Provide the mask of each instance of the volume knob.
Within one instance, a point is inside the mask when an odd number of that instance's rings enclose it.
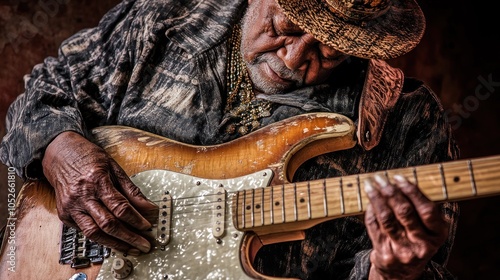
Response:
[[[131,273],[133,269],[132,262],[129,260],[125,258],[120,258],[118,257],[113,260],[112,267],[112,273],[115,279],[123,279],[129,276]]]

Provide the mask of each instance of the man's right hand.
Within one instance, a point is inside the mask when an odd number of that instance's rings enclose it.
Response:
[[[152,227],[151,222],[146,218],[154,219],[157,215],[157,206],[143,195],[138,187],[133,184],[127,175],[121,168],[104,150],[77,133],[73,132],[62,132],[47,147],[42,163],[44,174],[55,190],[58,214],[60,219],[66,224],[80,229],[86,237],[101,244],[124,252],[137,253],[137,249],[143,252],[149,252],[151,246],[148,240],[138,233]]]

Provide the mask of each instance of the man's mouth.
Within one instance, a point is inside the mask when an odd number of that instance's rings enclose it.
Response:
[[[268,62],[264,62],[266,63],[263,63],[263,69],[267,77],[269,77],[272,81],[280,84],[289,85],[294,84],[296,81],[282,77],[279,73],[275,72],[271,67]]]

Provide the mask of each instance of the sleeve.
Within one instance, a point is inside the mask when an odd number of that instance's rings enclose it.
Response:
[[[351,149],[336,151],[313,158],[302,165],[295,175],[294,181],[302,181],[378,171],[453,160],[458,158],[459,150],[453,139],[452,132],[438,99],[430,90],[418,81],[407,80],[405,84],[406,88],[394,108],[389,114],[380,143],[368,152],[358,145]],[[258,251],[254,264],[255,268],[267,275],[293,277],[304,279],[368,279],[371,264],[369,258],[372,246],[362,217],[355,216],[327,221],[306,230],[305,240],[267,245]],[[454,279],[452,274],[445,268],[454,240],[458,216],[458,205],[454,203],[442,203],[444,213],[451,225],[448,239],[435,255],[426,267],[422,279]]]
[[[454,139],[452,131],[440,102],[433,92],[419,80],[406,78],[403,91],[395,106],[388,116],[380,142],[377,146],[367,152],[358,145],[352,149],[345,150],[323,155],[312,161],[299,180],[307,179],[308,174],[313,174],[319,178],[332,177],[423,165],[454,160],[459,158],[459,150]],[[459,213],[459,208],[457,202],[446,202],[441,204],[445,217],[450,223],[449,237],[428,264],[422,279],[453,279],[451,273],[447,271],[446,266],[455,237]],[[370,241],[364,246],[360,246],[356,248],[346,247],[343,253],[344,257],[325,265],[325,269],[335,273],[333,269],[340,262],[350,263],[343,268],[347,270],[347,275],[341,279],[368,279],[369,269],[371,264],[368,257],[372,247]],[[366,231],[360,232],[356,236],[346,227],[343,234],[352,236],[350,243],[354,243],[367,238]]]
[[[405,82],[406,92],[400,98],[396,107],[397,111],[392,112],[385,128],[385,136],[380,148],[384,148],[389,154],[381,152],[380,154],[389,159],[382,169],[387,169],[416,166],[454,160],[459,159],[459,149],[454,139],[453,133],[440,102],[433,92],[420,81],[408,78]],[[456,279],[446,268],[455,237],[459,215],[459,207],[457,202],[442,202],[441,206],[445,217],[450,223],[449,236],[445,243],[438,251],[427,266],[421,279]],[[370,266],[369,255],[370,250],[365,250],[355,255],[355,267],[351,272],[351,279],[358,279],[368,276]],[[375,154],[379,153],[376,149]]]
[[[395,160],[391,165],[398,167],[414,166],[455,160],[459,159],[459,149],[455,141],[452,129],[449,123],[443,108],[437,96],[427,87],[416,80],[410,80],[405,83],[412,84],[417,83],[418,87],[410,93],[403,94],[397,104],[398,112],[392,112],[393,115],[386,125],[390,127],[392,136],[391,140],[393,147],[399,147],[392,150],[392,155]],[[402,125],[395,125],[398,123]]]
[[[403,153],[404,166],[414,166],[432,163],[446,162],[456,160],[460,158],[460,153],[459,148],[455,140],[451,126],[447,118],[443,108],[438,98],[431,89],[422,84],[413,94],[414,96],[409,95],[402,98],[402,104],[407,108],[409,113],[405,114],[414,124],[407,131],[401,131],[401,135],[408,135],[403,139],[407,139]],[[449,258],[456,233],[460,211],[459,206],[457,202],[443,202],[441,205],[445,218],[450,223],[449,236],[445,243],[432,259],[426,270],[422,279],[454,279],[449,272],[445,268]],[[410,109],[413,103],[414,108]],[[415,138],[417,141],[410,141]],[[403,119],[403,123],[407,121]]]
[[[42,63],[35,66],[30,74],[24,77],[25,89],[9,107],[6,120],[6,133],[0,145],[0,160],[7,165],[15,168],[20,177],[34,179],[43,177],[41,162],[45,148],[59,133],[72,130],[85,136],[87,128],[112,122],[114,114],[111,101],[119,97],[121,85],[126,85],[130,70],[130,50],[135,47],[130,35],[130,25],[134,17],[135,1],[123,1],[107,13],[96,28],[82,30],[66,40],[60,46],[57,57],[48,57]]]

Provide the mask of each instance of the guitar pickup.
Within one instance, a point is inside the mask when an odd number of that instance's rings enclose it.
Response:
[[[215,238],[220,238],[224,236],[225,230],[225,215],[226,195],[226,191],[221,183],[215,195],[215,199],[213,213],[213,222],[212,233]]]
[[[157,236],[156,240],[159,245],[163,246],[167,245],[170,241],[171,224],[172,216],[172,197],[167,191],[161,198],[159,205],[159,218],[157,232]]]

